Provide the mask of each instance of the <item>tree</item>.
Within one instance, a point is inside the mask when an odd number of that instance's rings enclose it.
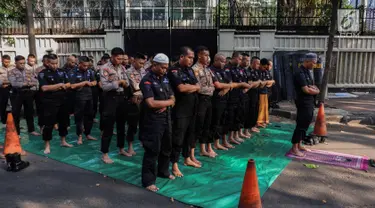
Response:
[[[338,14],[339,0],[331,0],[332,8],[331,19],[329,35],[328,42],[328,46],[326,54],[325,70],[324,71],[320,94],[319,99],[320,102],[324,102],[327,92],[328,79],[328,75],[331,65],[332,54],[333,50],[334,42],[334,37],[336,33]]]
[[[4,26],[8,24],[10,19],[13,20],[19,21],[20,22],[25,21],[26,7],[25,1],[23,0],[1,0],[0,3],[0,26]]]

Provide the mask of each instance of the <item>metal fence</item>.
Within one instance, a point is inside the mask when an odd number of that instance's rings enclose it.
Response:
[[[170,0],[163,3],[165,4],[157,4],[147,0],[148,4],[137,3],[115,7],[93,8],[53,11],[43,12],[34,18],[35,34],[103,34],[106,29],[118,29],[122,28],[127,29],[235,29],[240,32],[259,32],[260,29],[276,29],[279,34],[291,33],[292,34],[328,34],[328,29],[330,24],[331,8],[330,4],[323,4],[317,7],[309,7],[301,5],[293,6],[287,6],[277,3],[277,6],[249,6],[238,4],[231,4],[224,0],[215,6],[207,5],[206,0],[202,1],[187,1]],[[375,9],[360,7],[360,34],[365,35],[375,34]],[[0,24],[0,34],[27,34],[27,28],[25,24],[14,19],[8,18],[8,20]]]

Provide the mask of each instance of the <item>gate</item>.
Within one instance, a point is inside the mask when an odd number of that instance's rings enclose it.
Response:
[[[153,1],[133,1],[127,2],[125,16],[125,30],[124,35],[125,41],[125,49],[128,54],[133,55],[137,52],[141,52],[150,55],[162,52],[172,57],[178,55],[179,48],[183,46],[189,46],[194,49],[198,46],[203,45],[209,48],[212,56],[217,52],[217,28],[215,24],[213,12],[215,12],[210,1],[204,0],[182,0]]]

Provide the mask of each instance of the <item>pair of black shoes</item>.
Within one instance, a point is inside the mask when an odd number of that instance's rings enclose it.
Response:
[[[304,143],[302,144],[313,146],[311,145],[316,145],[320,143],[324,143],[326,141],[326,137],[323,136],[309,135],[307,136],[306,136],[302,142]]]
[[[13,154],[8,154],[4,157],[6,157],[7,167],[7,171],[17,172],[28,167],[30,164],[30,163],[26,161],[22,161],[21,159],[21,155],[19,153],[15,153]]]

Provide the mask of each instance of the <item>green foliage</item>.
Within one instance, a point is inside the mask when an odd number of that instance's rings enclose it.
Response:
[[[0,0],[0,26],[4,26],[8,25],[11,21],[24,22],[25,22],[26,14],[26,9],[25,0]]]

